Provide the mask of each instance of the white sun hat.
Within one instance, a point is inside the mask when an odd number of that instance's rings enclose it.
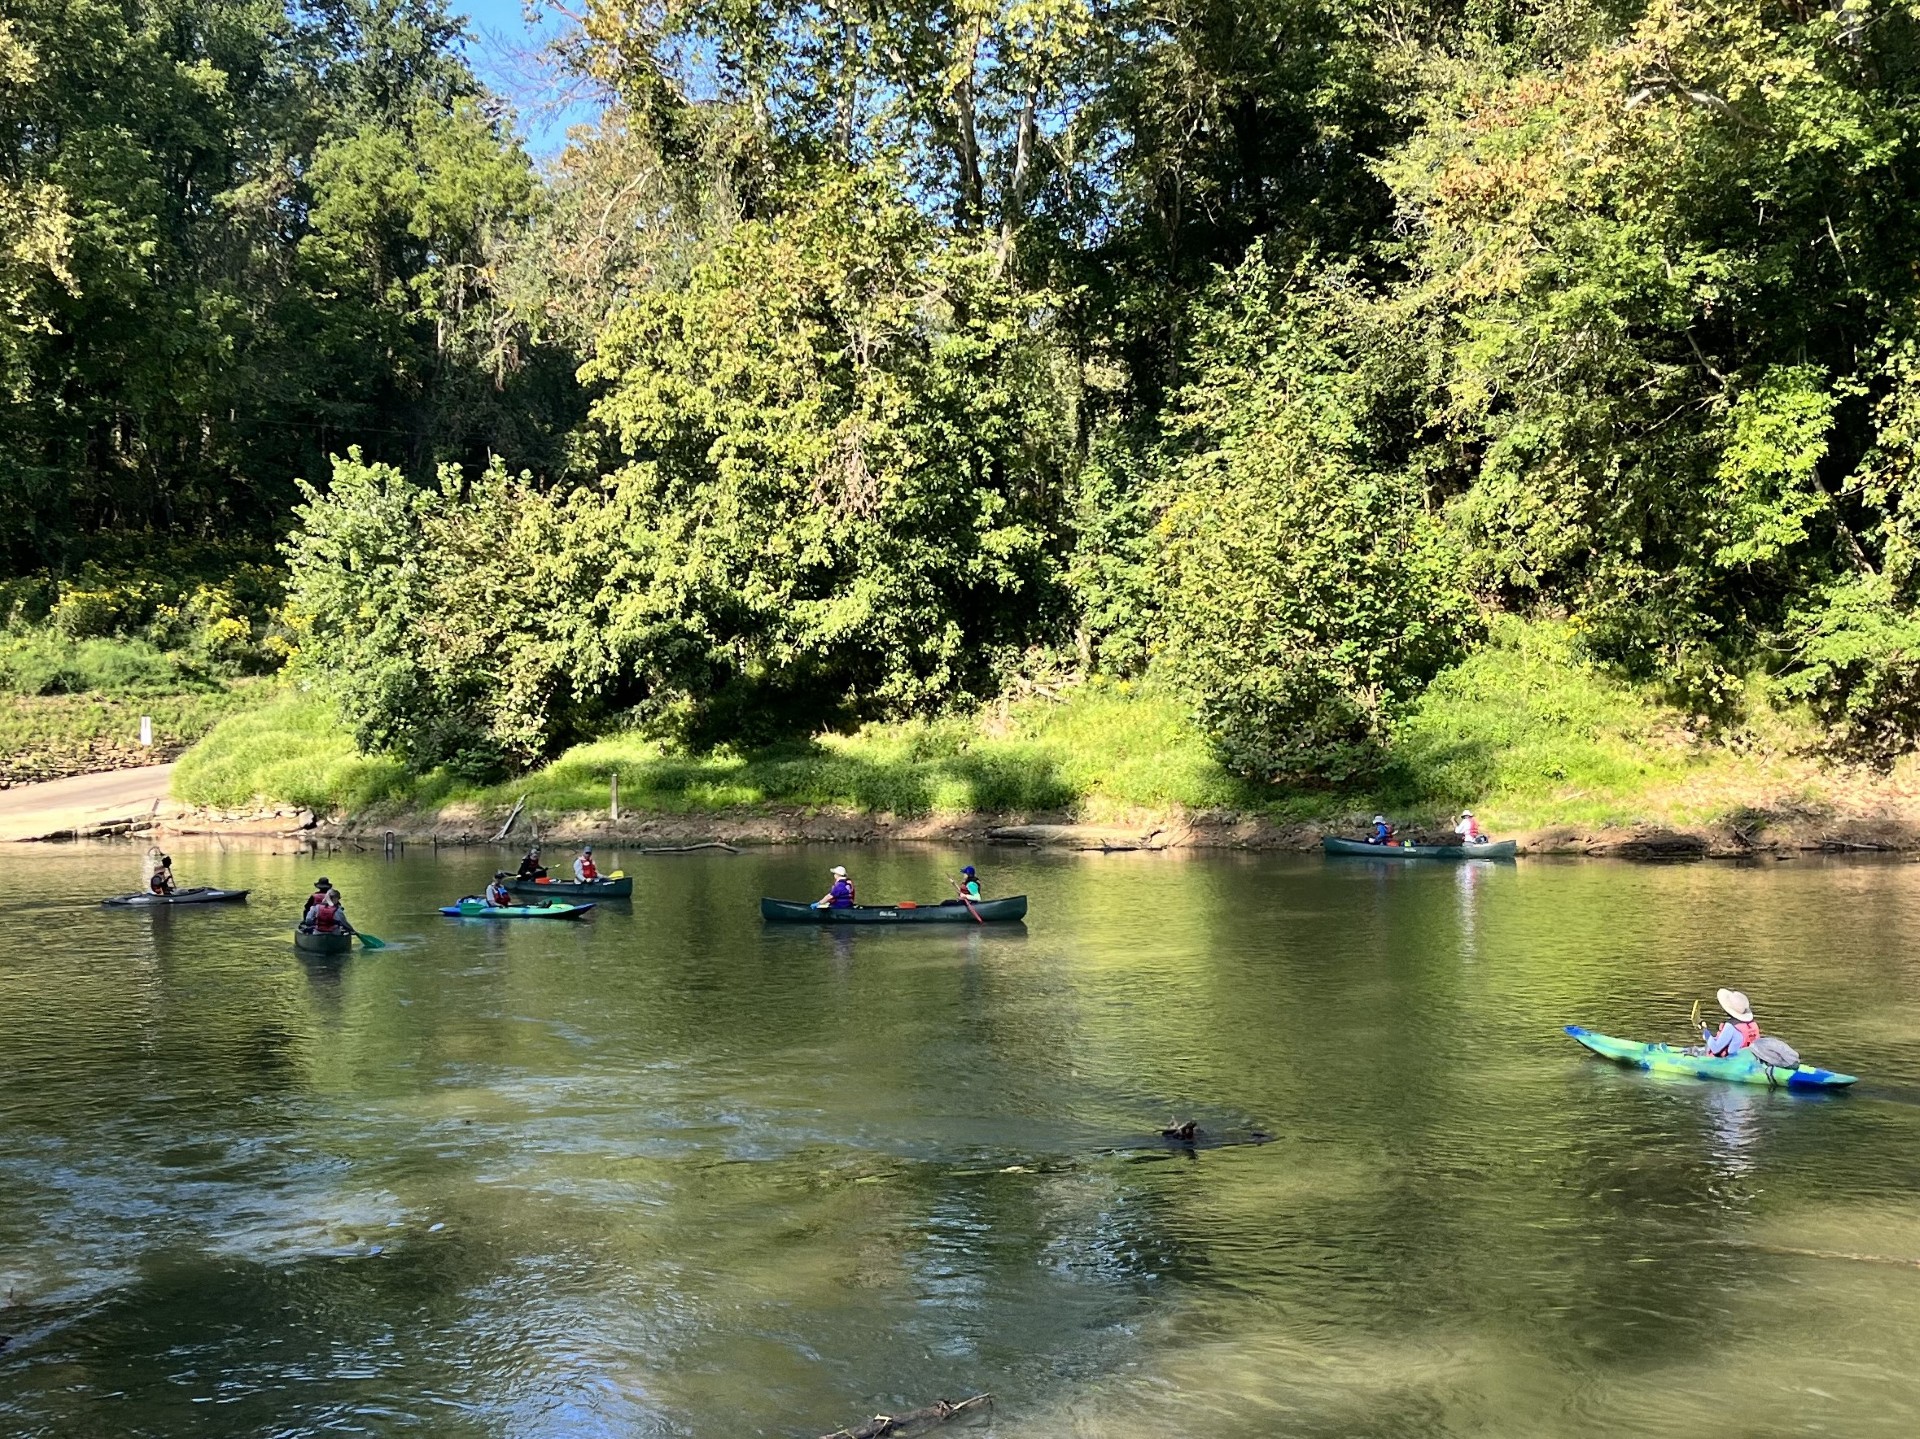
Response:
[[[1720,1007],[1736,1021],[1744,1023],[1752,1023],[1754,1018],[1748,997],[1739,991],[1722,988],[1717,990],[1716,997]]]

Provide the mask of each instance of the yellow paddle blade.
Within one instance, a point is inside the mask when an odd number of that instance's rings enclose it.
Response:
[[[618,880],[624,878],[625,874],[624,870],[617,870],[605,877],[610,880]]]

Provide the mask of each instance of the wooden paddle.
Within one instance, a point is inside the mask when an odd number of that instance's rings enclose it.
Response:
[[[964,890],[957,881],[950,881],[961,899],[977,922],[984,924],[984,920],[970,898],[966,894]]]

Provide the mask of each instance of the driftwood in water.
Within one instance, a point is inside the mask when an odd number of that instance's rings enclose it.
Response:
[[[507,839],[524,809],[527,798],[523,795],[518,799],[504,822],[494,837],[494,843],[503,842]]]
[[[643,855],[657,855],[687,853],[704,850],[719,849],[736,855],[740,852],[736,847],[718,841],[687,845],[643,848],[638,852]]]
[[[931,1405],[900,1415],[879,1415],[857,1426],[834,1431],[821,1439],[880,1439],[884,1436],[909,1436],[923,1433],[934,1427],[992,1406],[992,1395],[984,1393],[956,1402],[939,1400]]]

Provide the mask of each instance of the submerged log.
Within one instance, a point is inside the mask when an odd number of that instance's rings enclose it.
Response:
[[[715,841],[684,845],[642,848],[639,853],[643,855],[657,855],[687,853],[704,850],[715,849],[723,850],[731,854],[736,854],[740,852],[736,847],[722,842]]]
[[[938,1400],[931,1405],[900,1415],[878,1415],[857,1426],[834,1431],[821,1439],[881,1439],[885,1436],[909,1436],[923,1433],[934,1427],[990,1407],[992,1403],[992,1394],[982,1393],[957,1402]]]

